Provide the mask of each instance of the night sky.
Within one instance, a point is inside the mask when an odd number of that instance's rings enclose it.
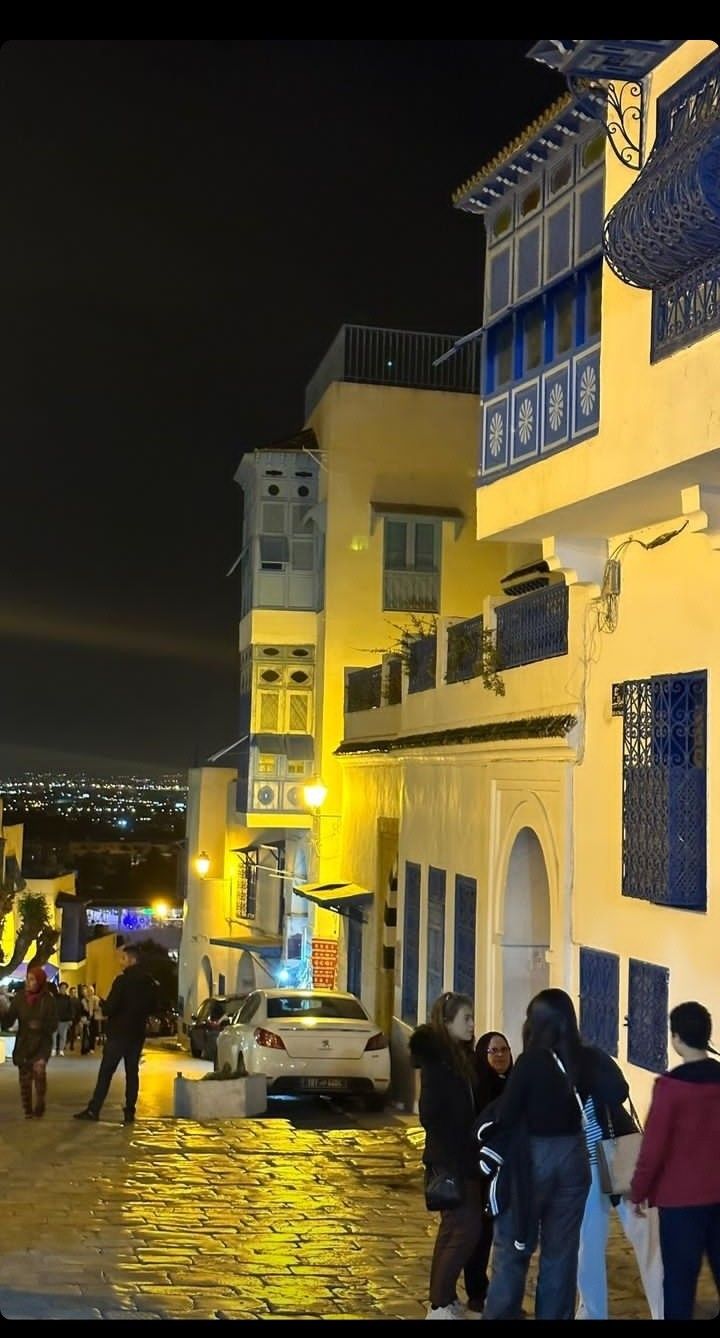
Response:
[[[0,235],[1,425],[0,770],[92,766],[98,769],[185,767],[235,740],[236,729],[238,584],[224,575],[240,551],[239,492],[232,477],[242,452],[294,433],[303,426],[304,387],[343,322],[463,334],[481,323],[482,222],[452,208],[451,193],[565,90],[559,77],[524,57],[536,39],[493,41],[15,41],[0,45]]]

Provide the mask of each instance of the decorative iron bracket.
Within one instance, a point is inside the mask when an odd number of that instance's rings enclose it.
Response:
[[[642,164],[642,152],[644,125],[644,91],[642,82],[638,80],[621,82],[614,80],[603,82],[567,75],[566,82],[570,92],[587,115],[599,121],[618,160],[632,171],[640,171]]]

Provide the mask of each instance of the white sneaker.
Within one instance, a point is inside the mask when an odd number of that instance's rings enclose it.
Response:
[[[426,1320],[458,1320],[464,1318],[464,1313],[460,1313],[461,1307],[459,1302],[456,1301],[447,1306],[433,1308],[432,1306],[429,1307],[426,1316]]]
[[[57,1052],[58,1056],[64,1057],[65,1053],[66,1052],[62,1049]]]

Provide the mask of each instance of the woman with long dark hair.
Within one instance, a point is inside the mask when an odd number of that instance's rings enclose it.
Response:
[[[484,1319],[520,1319],[529,1263],[539,1243],[540,1251],[534,1318],[541,1320],[573,1320],[575,1309],[580,1229],[591,1177],[580,1102],[575,1086],[580,1067],[581,1045],[574,1005],[563,989],[542,990],[529,1003],[523,1031],[523,1052],[515,1064],[497,1108],[497,1129],[526,1135],[531,1185],[527,1236],[523,1243],[515,1240],[513,1207],[509,1206],[495,1220],[493,1270],[484,1311]]]
[[[410,1038],[409,1046],[412,1062],[420,1071],[419,1118],[425,1132],[423,1159],[426,1168],[448,1170],[460,1180],[463,1201],[455,1207],[442,1209],[431,1265],[429,1319],[464,1319],[465,1311],[457,1296],[457,1280],[481,1237],[483,1216],[483,1184],[471,1135],[478,1110],[473,1042],[474,1027],[473,1002],[468,996],[452,991],[442,994],[433,1004],[429,1022],[417,1028]]]
[[[480,1116],[497,1102],[504,1092],[509,1075],[513,1067],[513,1056],[507,1037],[500,1032],[490,1031],[481,1036],[475,1046],[475,1056],[477,1087],[477,1099]],[[483,1312],[489,1284],[488,1269],[493,1237],[493,1220],[487,1210],[487,1181],[484,1181],[485,1199],[480,1239],[464,1269],[464,1281],[468,1299],[467,1310],[469,1318],[478,1317]]]

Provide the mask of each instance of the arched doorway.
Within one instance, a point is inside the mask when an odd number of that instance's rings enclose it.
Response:
[[[548,877],[542,848],[535,832],[528,826],[518,832],[509,858],[505,892],[502,958],[503,964],[503,1029],[507,1035],[515,1055],[520,1052],[522,1027],[528,1002],[539,991],[549,985],[549,970],[546,957],[550,939],[550,909]]]

